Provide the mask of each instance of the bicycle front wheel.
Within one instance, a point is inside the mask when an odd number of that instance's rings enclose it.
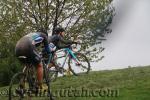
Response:
[[[90,63],[85,55],[81,53],[74,53],[74,54],[79,62],[78,64],[75,60],[76,59],[70,58],[69,57],[68,65],[70,70],[74,75],[78,75],[78,73],[86,73],[87,74],[90,70],[90,66],[91,68]]]

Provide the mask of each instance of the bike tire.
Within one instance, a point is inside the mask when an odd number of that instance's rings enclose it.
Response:
[[[45,65],[44,67],[44,79],[46,84],[48,88],[48,94],[47,95],[49,100],[54,100],[51,90],[51,81],[53,80],[50,80],[49,70]]]
[[[32,93],[32,92],[37,90],[33,90],[34,88],[34,87],[36,80],[33,80],[33,73],[29,72],[32,70],[27,70],[30,71],[26,73],[22,72],[17,73],[13,76],[9,86],[9,100],[26,100],[30,98],[31,100],[31,97],[36,98],[38,97],[36,95],[39,93],[37,92]],[[22,91],[21,95],[20,93],[16,93],[16,89],[18,91]],[[30,95],[35,95],[34,97]],[[21,88],[22,86],[22,90]]]
[[[26,76],[25,75],[23,72],[16,73],[12,78],[9,86],[9,92],[8,93],[9,93],[9,100],[22,100],[23,98],[22,95],[18,95],[18,99],[16,99],[17,98],[17,94],[14,94],[17,91],[13,89],[15,88],[16,83],[19,87],[18,88],[21,88],[21,86],[18,85],[22,85],[19,82],[20,82],[21,79],[25,79]],[[18,79],[18,78],[20,78]],[[18,83],[19,83],[19,84]],[[14,87],[14,88],[13,88]]]
[[[87,65],[86,66],[82,66],[82,65],[79,67],[75,65],[74,68],[71,64],[72,62],[72,58],[69,58],[68,63],[69,68],[70,70],[73,74],[74,75],[76,76],[80,74],[77,73],[84,73],[88,74],[90,70],[91,66],[90,67],[90,63],[86,56],[84,54],[78,52],[74,53],[74,54],[80,62],[80,59],[78,58],[82,58],[85,60],[83,61],[87,63]],[[78,68],[79,68],[87,69],[84,71],[79,72]],[[87,68],[85,68],[85,67],[86,67]]]

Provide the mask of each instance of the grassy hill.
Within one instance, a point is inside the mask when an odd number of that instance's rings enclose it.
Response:
[[[115,70],[97,71],[91,72],[87,75],[73,76],[69,76],[58,78],[57,81],[52,83],[52,89],[53,93],[56,97],[55,96],[56,100],[150,100],[150,66],[145,66],[147,67],[142,67],[130,68]],[[0,100],[7,100],[7,98],[3,95],[1,95],[3,90],[8,87],[1,87],[0,90],[1,99]],[[41,96],[39,100],[44,100]]]

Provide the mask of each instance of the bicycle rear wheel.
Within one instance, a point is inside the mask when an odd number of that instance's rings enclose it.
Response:
[[[25,94],[26,90],[24,88],[25,81],[26,75],[24,73],[20,72],[18,73],[16,73],[13,77],[10,83],[9,88],[9,100],[21,100],[25,99],[24,100],[28,98],[25,98]]]
[[[77,76],[79,72],[80,73],[86,73],[87,74],[90,70],[90,66],[91,68],[90,63],[85,55],[81,53],[74,53],[74,54],[79,62],[81,63],[79,64],[78,65],[76,61],[73,60],[75,59],[69,58],[68,65],[70,70],[73,74]]]
[[[49,70],[45,65],[44,68],[44,78],[45,82],[44,82],[47,86],[48,87],[47,90],[47,94],[48,100],[54,100],[51,90],[51,86],[50,88],[51,84],[50,75]],[[45,99],[47,99],[46,97]]]
[[[9,100],[27,100],[32,98],[35,99],[39,97],[38,94],[38,88],[36,88],[37,83],[35,78],[34,77],[33,72],[30,72],[32,71],[28,69],[29,72],[25,74],[24,72],[20,72],[15,74],[12,79],[9,86]]]

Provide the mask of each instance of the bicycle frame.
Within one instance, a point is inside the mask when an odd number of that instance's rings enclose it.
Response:
[[[47,64],[45,65],[49,66],[47,65],[52,61],[53,55],[54,54],[50,53]]]
[[[65,59],[61,67],[65,67],[64,66],[66,62],[68,57],[72,59],[77,63],[79,63],[78,59],[77,58],[74,54],[72,50],[69,48],[65,48],[64,51],[66,52]]]
[[[44,67],[45,65],[48,69],[48,64],[50,64],[53,58],[53,54],[51,52],[48,57],[48,59],[46,63],[43,64],[45,64]],[[44,62],[43,58],[42,61],[43,62]]]
[[[42,66],[45,67],[49,66],[48,65],[51,61],[53,56],[51,52],[51,54],[50,54],[47,62],[48,63],[43,63],[44,61],[43,58],[41,61],[43,62],[41,63],[46,64]],[[28,68],[32,68],[34,66],[31,64],[25,64],[25,68],[24,66],[23,70],[24,74]]]
[[[47,63],[44,62],[43,57],[41,61],[42,63],[43,65],[44,63],[43,67],[45,72],[46,68],[48,68],[48,64],[51,62],[53,55],[51,54],[50,53]],[[33,71],[33,65],[31,64],[25,64],[25,67],[23,69],[23,73],[28,74],[27,72],[31,71],[32,69]],[[46,72],[42,73],[45,74],[46,74]],[[47,81],[49,82],[48,79]]]

